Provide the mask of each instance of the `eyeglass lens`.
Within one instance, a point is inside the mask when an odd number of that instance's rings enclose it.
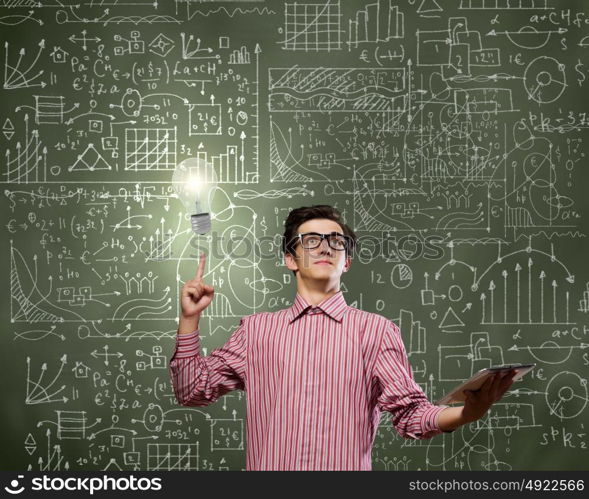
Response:
[[[303,234],[301,240],[303,248],[308,249],[313,249],[318,247],[323,239],[327,239],[329,245],[332,249],[341,250],[345,249],[347,245],[346,237],[340,235],[334,234],[316,234],[312,233],[310,234]]]

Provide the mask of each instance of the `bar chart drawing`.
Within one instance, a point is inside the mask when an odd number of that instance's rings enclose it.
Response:
[[[414,314],[410,311],[401,309],[399,318],[392,321],[398,324],[400,330],[406,334],[409,330],[408,353],[407,351],[408,356],[419,353],[426,353],[426,329],[422,326],[420,321],[414,320]]]
[[[254,162],[253,166],[246,166],[245,161],[245,157],[242,146],[233,144],[227,145],[224,153],[209,155],[207,151],[199,151],[196,156],[207,164],[211,163],[216,173],[216,181],[221,184],[256,183],[258,178],[257,162]],[[213,180],[206,178],[207,181]],[[243,137],[243,140],[247,137]]]
[[[392,39],[400,39],[404,38],[404,16],[397,5],[393,5],[392,0],[379,0],[379,1],[368,5],[362,10],[357,11],[355,19],[349,21],[348,32],[349,30],[349,39],[348,44],[349,48],[358,48],[360,43],[386,42]]]
[[[585,313],[589,313],[589,282],[587,283],[586,284],[586,288],[584,292],[583,290],[583,296],[579,303],[578,311]]]
[[[36,129],[29,132],[28,127],[28,119],[25,118],[25,137],[22,144],[19,140],[13,148],[7,148],[5,153],[6,171],[3,176],[7,183],[26,184],[30,182],[38,182],[47,180],[47,148],[43,146],[43,142],[39,139],[39,133]]]
[[[250,64],[250,54],[246,46],[242,46],[239,50],[235,50],[231,53],[228,64],[234,65],[237,64]]]
[[[486,270],[474,286],[481,289],[480,298],[482,318],[480,324],[570,324],[570,292],[567,288],[574,282],[574,277],[566,269],[545,267],[546,256],[552,264],[555,260],[542,252],[530,249],[530,254],[525,250],[516,251],[508,256],[500,258]],[[492,269],[493,279],[485,280],[485,275]]]

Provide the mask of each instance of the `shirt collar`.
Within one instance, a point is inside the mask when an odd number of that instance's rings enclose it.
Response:
[[[327,298],[317,305],[323,312],[338,322],[341,322],[343,316],[347,306],[343,293],[340,291],[335,294]],[[289,323],[293,322],[312,306],[297,292],[293,305],[289,308]]]

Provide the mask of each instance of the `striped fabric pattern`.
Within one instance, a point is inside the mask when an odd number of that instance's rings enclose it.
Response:
[[[392,424],[402,437],[416,439],[426,439],[442,433],[438,425],[438,415],[446,406],[432,405],[414,379],[399,329],[391,320],[377,314],[362,311],[347,305],[340,290],[316,306],[310,306],[299,293],[291,307],[275,312],[264,312],[246,316],[225,344],[204,357],[200,354],[200,331],[177,336],[176,349],[168,365],[177,401],[183,406],[207,406],[231,390],[240,389],[246,392],[246,469],[251,470],[370,470],[372,448],[382,411],[390,411]]]

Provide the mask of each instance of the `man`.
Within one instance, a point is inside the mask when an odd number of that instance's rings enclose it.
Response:
[[[186,282],[181,291],[181,312],[175,352],[170,362],[170,369],[177,401],[184,406],[206,406],[231,390],[241,389],[246,391],[247,465],[247,470],[371,470],[371,451],[382,411],[390,411],[395,429],[405,438],[426,439],[481,418],[495,401],[499,400],[512,383],[513,371],[502,378],[498,375],[476,392],[470,392],[463,407],[436,406],[430,403],[414,379],[399,330],[395,324],[385,317],[348,306],[340,289],[340,276],[349,270],[356,237],[333,207],[324,204],[292,210],[285,222],[283,245],[285,265],[296,275],[297,293],[292,307],[275,312],[263,312],[244,317],[225,345],[204,357],[200,355],[199,317],[213,299],[214,289],[203,282],[205,258],[203,253],[195,278]]]

